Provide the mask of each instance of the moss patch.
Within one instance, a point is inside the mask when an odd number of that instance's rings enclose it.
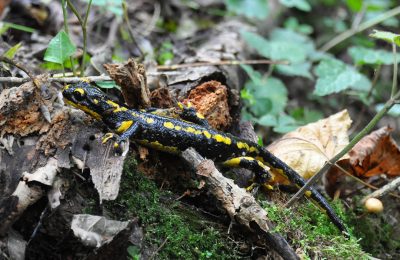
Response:
[[[262,204],[268,213],[268,217],[276,224],[274,231],[286,236],[294,248],[297,248],[303,255],[305,259],[323,258],[328,259],[368,259],[368,255],[361,248],[357,240],[352,234],[350,240],[341,235],[335,226],[330,222],[329,218],[318,209],[315,205],[310,202],[303,203],[299,202],[295,207],[288,209],[275,204],[272,205],[263,201]],[[331,205],[346,224],[348,220],[339,201]]]
[[[171,193],[159,190],[155,183],[136,171],[136,162],[132,159],[128,159],[124,167],[124,174],[119,195],[116,201],[106,203],[106,208],[116,217],[120,219],[127,219],[138,216],[145,230],[145,234],[144,243],[146,247],[150,247],[159,248],[156,259],[206,259],[210,258],[215,259],[233,259],[238,258],[237,251],[233,242],[225,237],[208,221],[195,214],[173,199]]]

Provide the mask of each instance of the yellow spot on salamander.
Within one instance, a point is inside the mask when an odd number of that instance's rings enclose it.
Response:
[[[122,133],[126,131],[133,123],[133,121],[131,120],[127,121],[123,121],[121,124],[120,122],[120,125],[116,130],[117,133]]]
[[[179,153],[179,151],[177,147],[169,146],[165,146],[159,142],[157,141],[149,142],[151,141],[145,140],[138,140],[137,142],[145,146],[150,147],[157,150],[166,152],[170,153],[175,154]]]
[[[193,127],[189,127],[185,129],[186,132],[193,133],[196,131]]]
[[[183,128],[181,126],[175,126],[175,130],[179,131]]]
[[[87,113],[93,117],[98,120],[100,120],[102,119],[101,115],[85,106],[79,104],[73,103],[73,102],[66,99],[64,99],[66,103],[67,104],[77,108]]]
[[[152,118],[146,118],[146,122],[149,124],[150,124],[154,123],[154,119]]]
[[[229,160],[228,160],[223,163],[224,166],[231,167],[239,167],[239,166],[241,159],[242,158],[234,158]]]
[[[81,93],[83,96],[85,93],[85,91],[81,88],[77,88],[73,91]]]
[[[69,84],[65,86],[64,89],[64,90],[68,90],[70,86],[70,84]]]
[[[252,146],[249,148],[249,152],[254,152],[259,153],[258,149],[256,147]]]
[[[116,112],[127,111],[127,108],[125,107],[123,107],[116,103],[110,100],[105,101],[114,108],[113,112]]]
[[[311,197],[312,194],[310,190],[307,190],[305,193],[305,194],[307,197]]]
[[[193,133],[196,135],[201,135],[202,133],[202,131],[198,130],[197,130]]]
[[[240,142],[237,142],[237,147],[240,149],[247,149],[245,150],[249,151],[249,145],[246,143],[242,142],[238,141]]]
[[[224,135],[217,134],[212,137],[218,142],[221,142],[226,144],[229,145],[233,142],[232,141],[229,137],[222,136]]]
[[[98,104],[100,102],[96,99],[95,99],[92,101],[96,104]]]
[[[204,136],[209,139],[211,138],[211,134],[207,131],[205,131],[207,130],[203,131]]]
[[[197,112],[196,115],[197,117],[201,119],[205,119],[205,118],[202,114]]]
[[[165,127],[169,129],[173,129],[174,128],[174,124],[170,122],[164,122],[163,126],[164,124],[164,128]]]

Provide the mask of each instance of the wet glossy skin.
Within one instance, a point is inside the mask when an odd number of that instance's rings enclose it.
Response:
[[[116,139],[116,144],[129,138],[140,144],[162,151],[178,154],[190,147],[194,148],[203,156],[230,167],[240,167],[247,168],[258,174],[260,180],[267,181],[271,176],[268,170],[275,174],[279,174],[284,176],[298,187],[302,187],[305,183],[304,179],[291,168],[264,148],[256,144],[210,128],[205,120],[193,110],[187,109],[183,112],[190,112],[185,120],[162,116],[154,112],[130,109],[111,100],[97,88],[85,82],[66,86],[62,92],[66,103],[78,108],[95,118],[104,122],[110,129],[119,135],[109,134]],[[346,232],[346,228],[322,195],[312,187],[305,194],[321,207],[340,230]],[[186,120],[196,121],[196,123],[190,122]]]

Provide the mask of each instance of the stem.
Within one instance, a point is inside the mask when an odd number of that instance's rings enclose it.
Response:
[[[87,19],[88,13],[90,9],[91,3],[92,1],[90,0],[86,12],[86,16],[84,21],[81,16],[72,3],[71,0],[67,0],[68,5],[72,12],[74,13],[78,20],[81,26],[83,35],[83,55],[81,65],[81,76],[83,76],[84,69],[85,63],[85,56],[87,51],[86,48],[87,43],[86,26]]]
[[[393,78],[392,84],[391,97],[392,99],[393,97],[397,91],[397,74],[398,70],[397,55],[397,50],[396,45],[393,41],[392,43],[392,47],[394,58]]]
[[[357,28],[352,28],[340,34],[332,39],[321,47],[320,50],[321,51],[325,52],[329,50],[338,44],[354,35],[371,27],[389,18],[397,15],[400,14],[400,6],[397,7],[392,9],[380,15],[373,19],[367,21],[363,23]]]
[[[400,97],[400,91],[391,96],[390,99],[386,102],[384,106],[373,118],[351,141],[344,149],[337,154],[324,165],[315,175],[310,178],[307,182],[286,204],[287,207],[289,207],[295,203],[308,189],[312,185],[319,180],[326,171],[341,158],[346,154],[365,136],[369,133],[386,114],[396,103]],[[396,77],[396,81],[394,80],[392,87],[391,93],[395,92],[397,88],[397,62],[393,64],[393,72]],[[394,50],[395,55],[397,50]],[[396,48],[395,44],[393,48]]]
[[[127,26],[128,30],[128,32],[134,44],[139,51],[142,57],[144,56],[144,52],[143,51],[138,44],[134,36],[133,30],[130,24],[128,13],[128,10],[127,5],[125,0],[122,3],[123,10],[123,14],[124,20]]]
[[[66,4],[65,0],[61,0],[62,2],[62,7],[64,23],[64,29],[67,35],[69,35],[69,30],[67,20],[67,12],[66,8],[67,2]],[[74,76],[76,76],[76,72],[74,64],[74,61],[72,57],[70,57],[70,60],[72,69]]]
[[[86,12],[83,25],[82,24],[83,40],[83,56],[81,66],[81,76],[84,76],[84,71],[86,63],[86,59],[85,59],[87,52],[87,29],[86,31],[87,26],[87,22],[91,5],[92,1],[93,0],[89,0],[89,1]]]

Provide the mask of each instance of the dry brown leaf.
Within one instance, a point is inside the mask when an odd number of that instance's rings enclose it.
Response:
[[[378,130],[377,130],[366,136],[358,143],[354,147],[349,153],[350,157],[350,163],[354,170],[355,175],[362,177],[369,177],[381,174],[386,174],[392,177],[400,175],[400,149],[390,135],[392,128],[388,127],[384,127]]]
[[[280,139],[271,144],[267,149],[295,170],[307,180],[322,168],[325,162],[342,150],[349,142],[347,132],[352,122],[347,111],[348,110],[344,110],[327,118],[326,118],[299,128],[285,135]],[[282,179],[277,182],[286,182]]]
[[[389,127],[383,127],[366,136],[357,143],[349,153],[350,158],[338,161],[339,165],[351,174],[363,179],[382,174],[386,174],[390,177],[400,176],[400,149],[390,135],[392,129]],[[343,172],[336,167],[332,167],[326,175],[325,190],[331,195],[340,190],[340,193],[344,196],[353,190],[355,185],[346,185]]]

